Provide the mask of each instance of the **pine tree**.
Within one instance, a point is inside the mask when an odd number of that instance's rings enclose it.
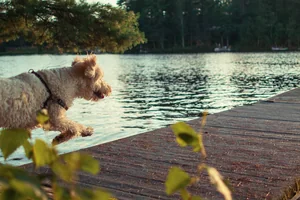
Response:
[[[45,45],[49,47],[56,47],[62,50],[78,51],[78,50],[99,48],[103,51],[118,52],[122,52],[146,41],[143,33],[139,31],[138,18],[132,11],[127,12],[123,9],[108,5],[104,5],[97,3],[90,4],[82,0],[78,2],[74,0],[11,0],[9,1],[0,1],[0,43],[6,41],[14,40],[18,38],[22,37],[36,45]]]

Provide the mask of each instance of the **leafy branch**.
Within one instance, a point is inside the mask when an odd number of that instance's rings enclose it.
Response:
[[[192,177],[182,169],[178,167],[171,167],[168,174],[167,178],[165,182],[166,192],[169,196],[179,191],[183,200],[199,200],[202,198],[199,196],[194,196],[188,192],[187,187],[196,184],[200,182],[200,174],[205,170],[208,174],[210,181],[223,196],[225,200],[232,200],[231,192],[225,183],[223,178],[219,172],[214,168],[207,165],[202,161],[197,167],[198,175],[193,177]],[[175,134],[177,143],[182,147],[191,146],[194,152],[200,152],[203,158],[207,157],[203,141],[202,132],[206,122],[207,113],[204,113],[202,119],[200,132],[198,133],[190,126],[183,122],[179,122],[171,126],[174,134]]]
[[[122,52],[146,41],[144,34],[139,31],[138,16],[132,12],[128,12],[122,9],[108,5],[103,5],[99,3],[88,3],[84,1],[64,0],[47,0],[49,1],[39,0],[34,1],[28,0],[9,0],[5,1],[0,1],[0,43],[7,41],[14,40],[21,36],[26,40],[31,42],[36,45],[45,46],[49,48],[57,48],[66,51],[93,50],[98,48],[102,51],[118,52]]]
[[[23,147],[26,157],[32,160],[36,169],[47,166],[51,169],[51,173],[44,173],[37,175],[32,175],[20,168],[5,164],[0,164],[0,199],[8,200],[9,199],[39,199],[41,200],[48,199],[49,195],[43,188],[42,182],[49,181],[53,192],[53,200],[62,200],[66,199],[77,200],[95,200],[100,198],[103,200],[112,200],[111,194],[100,188],[86,189],[82,189],[75,184],[78,179],[78,172],[81,171],[95,175],[101,170],[98,161],[91,156],[85,153],[75,152],[59,156],[55,146],[49,145],[38,138],[34,143],[30,142],[31,135],[30,131],[22,129],[5,129],[0,132],[0,148],[5,159],[7,159],[18,148]],[[200,174],[205,170],[208,174],[211,182],[224,197],[225,200],[232,200],[231,193],[219,172],[214,168],[207,165],[202,161],[197,167],[198,175],[192,177],[179,167],[174,167],[170,168],[165,184],[166,188],[166,192],[169,196],[179,191],[183,200],[200,200],[201,196],[194,196],[187,191],[187,187],[196,184],[200,182]],[[206,158],[206,153],[203,142],[202,131],[206,121],[206,113],[202,119],[201,131],[198,133],[188,125],[182,122],[172,125],[172,129],[176,137],[177,142],[181,147],[191,146],[194,152],[200,152],[203,158]],[[46,109],[37,113],[37,120],[44,129],[48,129],[48,123],[49,119]]]
[[[88,154],[75,152],[59,156],[55,146],[49,145],[38,138],[33,144],[30,141],[31,135],[30,131],[21,129],[3,129],[0,134],[0,148],[5,159],[7,159],[14,151],[20,147],[23,147],[27,158],[31,159],[36,169],[47,166],[51,169],[51,174],[47,173],[36,175],[32,175],[22,169],[6,164],[0,164],[0,199],[8,200],[9,199],[22,199],[43,200],[48,199],[48,195],[43,188],[43,182],[50,181],[54,200],[63,200],[67,199],[74,200],[95,200],[100,198],[106,200],[112,199],[110,194],[104,190],[99,188],[85,189],[76,186],[75,181],[78,180],[78,172],[81,171],[95,175],[100,171],[100,167],[98,161]],[[49,118],[47,112],[43,111],[38,113],[37,118],[38,122],[46,129]]]

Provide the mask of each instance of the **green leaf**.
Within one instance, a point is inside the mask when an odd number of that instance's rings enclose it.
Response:
[[[24,140],[23,146],[25,153],[26,157],[30,159],[32,157],[33,151],[33,147],[27,139],[25,142]]]
[[[99,173],[100,169],[99,162],[90,155],[82,153],[81,152],[80,167],[81,170],[91,174],[93,174],[95,175]]]
[[[79,198],[77,199],[84,200],[100,200],[98,199],[105,200],[111,200],[112,196],[110,193],[105,191],[106,190],[100,189],[84,189],[78,188],[77,187],[76,192]]]
[[[170,168],[165,184],[167,194],[170,195],[180,190],[185,189],[185,187],[189,185],[190,181],[190,177],[186,172],[181,169],[177,167],[174,167]]]
[[[193,151],[197,152],[201,150],[200,142],[199,140],[199,136],[195,131],[195,130],[185,123],[183,122],[179,122],[175,124],[171,126],[171,127],[173,131],[176,136],[176,140],[179,145],[183,147],[188,146],[188,145],[193,147]]]
[[[232,200],[231,192],[223,181],[223,177],[220,174],[216,169],[211,167],[207,167],[207,171],[210,178],[211,183],[215,185],[218,191],[224,196],[225,200]]]
[[[31,199],[43,200],[47,200],[47,197],[43,190],[36,184],[33,184],[33,181],[28,179],[29,180],[26,180],[12,179],[10,182],[11,187],[13,188],[21,194],[26,197],[27,197],[26,199],[30,198]]]
[[[63,156],[68,166],[72,169],[81,170],[92,174],[96,174],[100,171],[99,162],[91,156],[87,154],[83,153],[75,152],[73,153],[67,154]]]
[[[39,110],[37,113],[36,119],[38,123],[42,125],[48,122],[49,121],[49,117],[48,112],[46,109],[41,109],[43,110]]]
[[[25,171],[17,167],[6,165],[2,165],[0,168],[0,175],[2,178],[7,180],[7,184],[6,182],[7,187],[11,188],[12,189],[22,196],[27,197],[22,199],[29,199],[27,198],[34,199],[47,199],[46,195],[42,189],[40,184],[36,177],[32,176],[31,176]]]
[[[91,156],[84,153],[74,152],[62,156],[64,162],[63,163],[59,160],[56,160],[51,166],[53,172],[57,175],[63,180],[67,182],[71,182],[75,177],[76,179],[75,174],[77,170],[81,170],[92,174],[96,174],[98,173],[100,169],[98,161]]]
[[[1,186],[0,190],[1,192],[1,187],[2,189],[7,187],[9,185],[8,180],[8,179],[0,174],[0,184]]]
[[[0,200],[16,200],[25,199],[27,198],[11,188],[9,188],[7,189],[1,190],[0,196]]]
[[[23,145],[26,140],[30,137],[30,133],[28,130],[22,129],[5,129],[1,131],[0,138],[0,148],[5,159],[6,159],[18,148]]]
[[[190,195],[188,191],[185,189],[184,189],[180,190],[180,191],[182,199],[183,200],[189,200],[190,199]]]
[[[72,182],[73,180],[74,175],[73,175],[75,172],[75,170],[67,166],[66,165],[66,164],[61,163],[60,160],[56,160],[51,166],[51,168],[56,175],[63,180],[67,182]]]
[[[194,196],[190,199],[193,200],[201,200],[203,199],[199,196]]]
[[[38,167],[47,165],[51,165],[58,157],[58,155],[56,151],[52,146],[48,146],[44,141],[37,139],[33,147],[33,160],[36,166]]]
[[[54,198],[52,199],[59,200],[63,200],[72,199],[70,195],[70,191],[68,189],[61,187],[59,187],[59,186],[55,184],[55,186],[53,188],[53,194]]]

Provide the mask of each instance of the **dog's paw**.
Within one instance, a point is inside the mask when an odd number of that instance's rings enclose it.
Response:
[[[52,141],[52,145],[57,145],[61,143],[65,142],[77,136],[76,135],[76,134],[71,133],[73,132],[68,131],[63,133],[62,133],[56,136]]]
[[[84,137],[90,136],[94,133],[94,129],[91,127],[87,127],[86,129],[81,132],[81,136]]]

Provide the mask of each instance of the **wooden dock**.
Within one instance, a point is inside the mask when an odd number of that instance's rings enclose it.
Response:
[[[208,116],[204,136],[204,142],[208,156],[206,163],[211,166],[217,168],[223,176],[229,180],[233,189],[233,196],[235,200],[254,199],[277,199],[286,187],[292,184],[295,178],[300,178],[300,89],[295,89],[274,97],[266,101],[262,101],[255,104],[235,108],[231,110]],[[179,166],[192,174],[196,172],[197,165],[200,161],[200,155],[186,148],[180,148],[176,143],[170,127],[164,128],[86,149],[81,151],[87,152],[99,160],[101,167],[101,172],[96,176],[81,174],[79,184],[89,187],[100,187],[108,189],[118,199],[142,200],[153,199],[178,199],[178,196],[166,196],[164,184],[168,170],[172,166]],[[199,185],[188,188],[191,193],[200,195],[209,199],[223,199],[209,183],[207,175],[204,175]],[[200,126],[200,119],[187,122],[197,130]]]

